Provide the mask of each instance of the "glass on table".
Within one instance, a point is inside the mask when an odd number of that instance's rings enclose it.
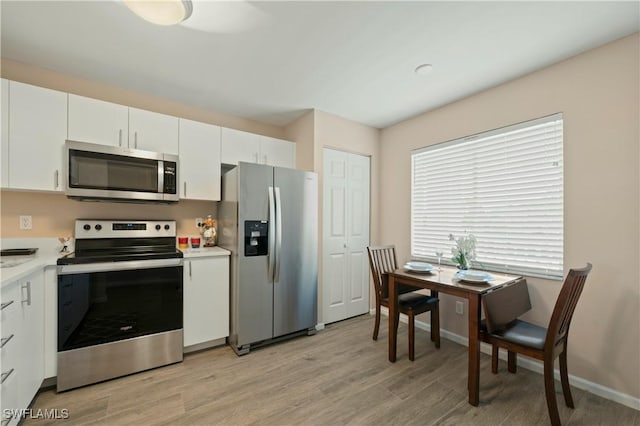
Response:
[[[435,252],[436,257],[437,255],[438,263],[438,271],[442,270],[441,269],[441,259],[444,253],[442,249],[437,249]]]

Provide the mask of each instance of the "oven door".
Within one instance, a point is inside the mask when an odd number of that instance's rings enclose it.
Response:
[[[146,260],[67,265],[58,266],[58,352],[60,352],[148,335],[182,329],[183,323],[183,259],[155,259]]]

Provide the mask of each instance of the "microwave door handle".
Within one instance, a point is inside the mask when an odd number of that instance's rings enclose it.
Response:
[[[164,161],[158,161],[158,190],[158,194],[162,194],[164,191]]]
[[[268,248],[269,252],[268,259],[268,275],[270,283],[274,282],[273,278],[276,258],[275,241],[275,229],[276,211],[274,197],[273,187],[269,185],[268,190],[269,207],[268,228]]]
[[[280,275],[280,271],[282,239],[282,206],[280,194],[280,188],[276,186],[275,190],[276,206],[276,215],[277,219],[276,226],[276,256],[277,254],[275,270],[274,282],[278,282]]]

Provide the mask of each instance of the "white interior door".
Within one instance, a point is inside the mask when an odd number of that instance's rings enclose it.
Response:
[[[369,157],[324,148],[323,197],[323,318],[326,324],[369,312],[369,280],[366,248],[369,243],[370,179],[370,166]]]

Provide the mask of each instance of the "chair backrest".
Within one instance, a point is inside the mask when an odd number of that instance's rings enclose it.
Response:
[[[550,349],[562,340],[566,339],[569,329],[573,314],[582,291],[587,277],[592,268],[591,263],[587,263],[585,267],[577,269],[571,269],[565,279],[553,311],[548,328],[545,344],[546,348]]]
[[[373,278],[376,295],[376,302],[380,304],[380,298],[386,298],[388,295],[388,287],[385,273],[391,272],[397,269],[397,259],[395,250],[395,246],[391,245],[383,246],[367,247],[368,254],[371,271]]]
[[[525,279],[521,279],[510,285],[501,287],[482,296],[482,301],[485,314],[486,327],[488,332],[490,333],[503,328],[523,314],[531,309],[531,304],[528,291],[527,283]]]

